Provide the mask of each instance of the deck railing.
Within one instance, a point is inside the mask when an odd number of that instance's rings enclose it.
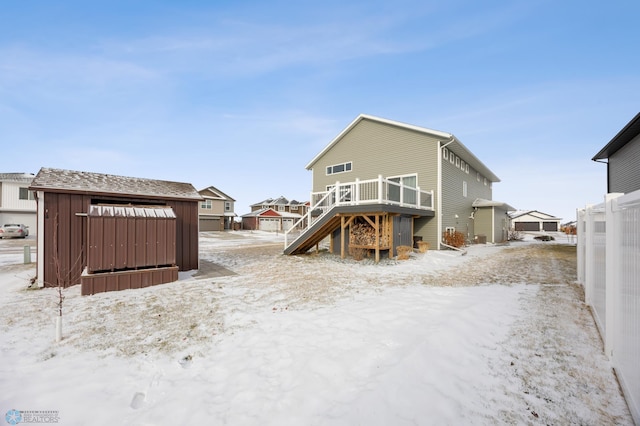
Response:
[[[337,182],[327,191],[311,193],[310,207],[307,213],[284,234],[285,249],[292,243],[296,241],[290,238],[294,233],[298,233],[296,239],[323,217],[335,206],[351,206],[381,204],[393,205],[424,210],[434,210],[434,196],[433,191],[424,191],[417,187],[412,187],[399,182],[378,176],[378,179],[364,180],[357,180],[346,183]]]

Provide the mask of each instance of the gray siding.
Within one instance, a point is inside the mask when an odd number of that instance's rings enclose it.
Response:
[[[351,182],[357,178],[361,180],[374,179],[380,175],[387,177],[414,173],[418,174],[418,186],[424,190],[436,189],[437,179],[437,170],[436,155],[438,148],[438,140],[427,135],[405,129],[399,129],[393,126],[364,119],[360,122],[337,144],[316,162],[313,167],[313,192],[325,191],[327,186],[340,182]],[[327,166],[349,162],[353,162],[351,172],[327,175],[326,170]]]
[[[485,235],[487,243],[491,241],[491,234],[493,226],[493,208],[479,208],[474,216],[475,229],[475,233],[472,237],[473,240],[476,235]]]
[[[486,186],[484,183],[484,176],[480,175],[480,181],[477,180],[477,171],[469,165],[469,173],[457,166],[454,158],[454,162],[452,165],[449,159],[442,159],[442,228],[439,233],[440,235],[448,227],[453,227],[458,231],[463,233],[469,241],[474,239],[474,219],[469,219],[473,210],[472,203],[477,198],[492,200],[492,195],[491,182],[487,180]],[[466,197],[463,196],[463,182],[467,182],[467,193]],[[449,158],[452,154],[458,156],[461,160],[466,162],[465,158],[452,151],[449,151]]]
[[[636,136],[633,140],[629,142],[608,159],[608,192],[612,192],[629,193],[640,189],[640,136]]]
[[[495,243],[506,241],[508,237],[509,219],[507,215],[507,210],[495,206],[494,211],[494,217],[493,238],[492,242]]]

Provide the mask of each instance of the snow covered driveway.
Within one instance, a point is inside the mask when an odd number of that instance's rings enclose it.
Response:
[[[124,424],[147,425],[198,424],[256,425],[549,424],[633,424],[603,352],[601,343],[579,286],[575,285],[575,247],[531,241],[509,247],[473,246],[466,257],[449,251],[415,254],[409,261],[356,262],[322,253],[293,257],[282,256],[278,235],[245,232],[201,235],[201,258],[230,270],[235,275],[209,277],[183,273],[179,282],[149,288],[81,297],[78,286],[65,291],[64,341],[53,343],[54,289],[26,291],[26,283],[35,268],[14,263],[0,269],[2,312],[0,316],[0,410],[48,410],[58,412],[59,424]]]

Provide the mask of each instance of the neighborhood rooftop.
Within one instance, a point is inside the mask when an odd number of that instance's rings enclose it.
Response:
[[[32,181],[30,189],[35,191],[40,190],[46,190],[52,192],[84,192],[108,194],[143,196],[153,198],[188,199],[200,200],[202,198],[191,184],[178,182],[121,176],[88,172],[48,168],[42,168]]]

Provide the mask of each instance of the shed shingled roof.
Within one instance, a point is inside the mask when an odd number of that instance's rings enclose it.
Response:
[[[198,200],[202,199],[192,184],[159,180],[121,176],[88,172],[49,168],[41,168],[31,183],[29,189],[36,191],[41,190],[52,192],[73,192],[103,194],[168,199],[187,199]]]

